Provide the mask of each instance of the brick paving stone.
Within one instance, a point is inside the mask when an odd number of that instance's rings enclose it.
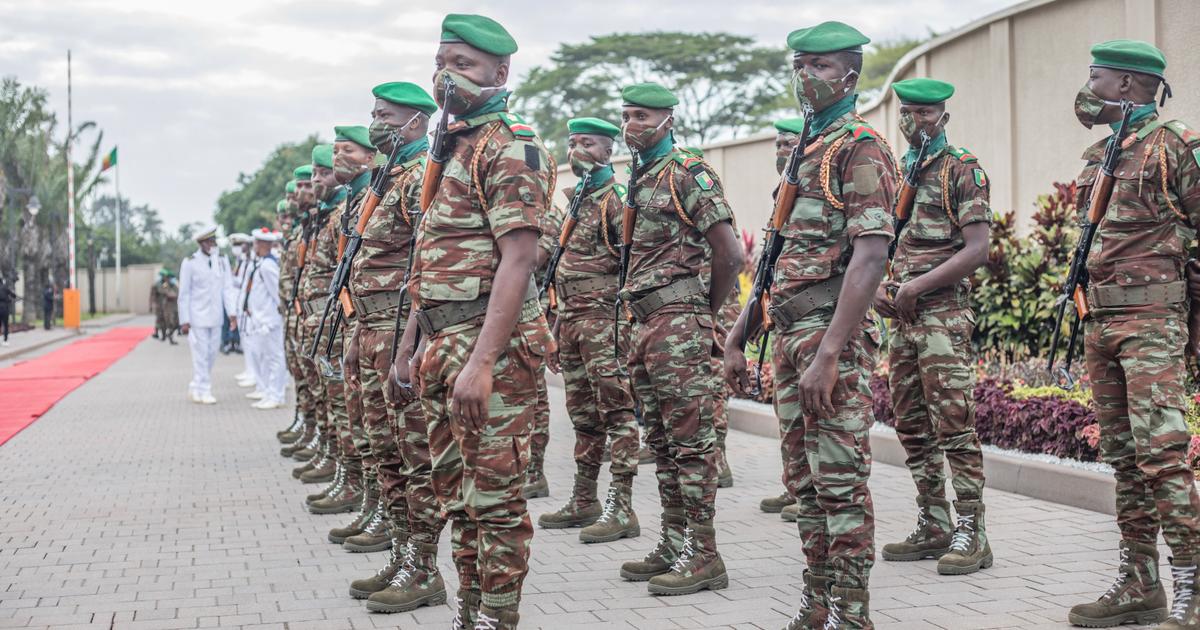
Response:
[[[232,379],[242,366],[241,357],[219,357],[214,378],[218,406],[201,407],[184,400],[189,366],[186,345],[171,347],[150,340],[82,387],[0,449],[0,628],[243,628],[256,630],[446,628],[453,613],[449,606],[390,616],[371,614],[346,594],[349,581],[375,572],[386,554],[349,554],[324,540],[329,528],[344,524],[350,515],[314,516],[303,510],[303,496],[314,489],[294,482],[289,473],[295,462],[278,457],[274,431],[288,424],[288,411],[252,411]],[[719,491],[718,540],[730,572],[730,589],[668,599],[648,596],[644,584],[624,582],[616,573],[621,562],[640,557],[655,543],[659,510],[651,467],[642,466],[635,487],[635,503],[644,531],[640,538],[604,545],[580,545],[576,530],[537,530],[523,605],[522,628],[671,630],[700,628],[777,629],[786,624],[798,597],[802,559],[795,527],[757,509],[760,498],[779,494],[780,466],[776,441],[735,432],[728,440],[737,486]],[[1066,629],[1066,607],[1102,593],[1115,575],[1117,531],[1110,517],[1001,492],[988,492],[989,531],[998,562],[991,570],[960,578],[938,576],[934,563],[878,563],[872,578],[872,604],[879,629]],[[912,483],[904,469],[876,464],[872,480],[880,543],[902,539],[914,524]],[[529,502],[532,516],[557,509],[567,497],[573,476],[572,441],[561,390],[552,387],[553,434],[547,466],[553,496]],[[452,596],[456,585],[446,535],[442,538],[441,564]]]

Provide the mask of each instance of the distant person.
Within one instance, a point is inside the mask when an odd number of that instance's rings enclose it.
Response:
[[[189,386],[189,400],[203,404],[213,404],[217,402],[211,391],[211,369],[220,344],[220,334],[224,313],[224,295],[231,273],[228,260],[218,252],[216,238],[216,227],[214,226],[199,233],[196,237],[200,249],[184,260],[181,266],[178,304],[182,333],[188,336],[193,365],[193,376]]]
[[[0,332],[2,330],[3,340],[0,344],[6,348],[9,344],[8,340],[9,332],[9,318],[13,301],[17,299],[17,296],[7,283],[3,277],[0,277]]]
[[[53,283],[48,283],[43,290],[43,310],[44,330],[51,330],[55,311],[55,291]]]
[[[179,314],[178,310],[179,288],[178,283],[173,272],[166,270],[162,283],[161,293],[165,323],[164,329],[166,333],[168,342],[172,345],[177,345],[174,336],[179,328]]]
[[[246,277],[243,289],[243,300],[237,321],[247,355],[251,357],[256,389],[247,396],[260,399],[253,406],[257,409],[275,409],[283,406],[287,377],[284,361],[283,326],[279,292],[279,263],[271,248],[282,238],[281,234],[264,228],[253,232],[254,258]]]
[[[167,272],[167,269],[160,269],[157,275],[157,281],[151,285],[149,296],[149,304],[150,312],[155,315],[155,330],[153,337],[160,340],[165,340],[167,336],[164,329],[165,325],[165,319],[162,304],[161,286]]]

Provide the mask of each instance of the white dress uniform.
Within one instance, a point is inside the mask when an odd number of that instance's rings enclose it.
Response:
[[[188,337],[193,366],[193,374],[189,389],[189,395],[194,401],[210,403],[216,400],[212,398],[211,383],[211,370],[220,345],[221,329],[224,316],[224,292],[230,281],[231,271],[228,260],[214,247],[210,256],[199,250],[181,264],[178,305],[180,324],[190,326]]]
[[[254,379],[253,366],[253,351],[242,337],[241,329],[243,313],[241,308],[244,300],[244,291],[246,280],[253,263],[253,251],[243,251],[247,243],[252,242],[250,236],[240,233],[236,233],[229,236],[234,248],[235,266],[227,292],[226,302],[227,306],[227,315],[235,318],[239,326],[239,338],[243,356],[244,366],[243,371],[235,376],[241,386],[258,388],[257,383],[250,382]]]
[[[283,317],[280,311],[279,280],[279,263],[273,254],[255,260],[251,267],[252,273],[248,274],[246,286],[250,289],[245,299],[246,309],[242,314],[244,342],[253,348],[254,373],[262,399],[255,407],[262,408],[274,408],[284,405],[287,373],[284,357]],[[275,234],[270,232],[261,234],[256,231],[255,238],[259,240],[268,240]]]

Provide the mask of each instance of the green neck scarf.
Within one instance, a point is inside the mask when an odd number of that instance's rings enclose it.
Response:
[[[348,193],[351,199],[364,189],[369,183],[371,179],[371,170],[366,170],[355,177],[348,185],[349,190]]]
[[[614,176],[614,170],[611,163],[598,170],[592,172],[589,184],[589,191],[593,191],[602,187],[612,180]],[[575,193],[579,194],[584,191],[581,190],[583,182],[581,178],[575,188]]]
[[[854,110],[858,93],[851,93],[821,111],[812,113],[812,121],[810,127],[810,137],[814,137],[818,135],[837,119],[849,112]]]
[[[639,156],[641,165],[647,165],[657,161],[661,158],[669,154],[674,147],[675,142],[672,130],[655,145],[641,152]]]
[[[397,159],[397,164],[402,164],[414,158],[419,154],[428,150],[429,146],[429,141],[427,136],[422,136],[420,139],[407,143],[400,147]]]
[[[1133,109],[1130,119],[1130,131],[1132,131],[1134,124],[1151,117],[1157,115],[1157,109],[1156,102],[1152,102],[1142,105]],[[1120,127],[1120,120],[1109,124],[1114,134],[1118,132]]]
[[[510,92],[506,90],[501,90],[495,94],[474,110],[455,117],[456,120],[464,120],[488,114],[505,111],[507,107],[507,102]]]
[[[936,154],[948,145],[944,130],[931,140],[928,146],[926,154],[926,158],[936,155]],[[904,163],[906,166],[910,164],[916,159],[919,148],[919,145],[910,145],[904,157]]]

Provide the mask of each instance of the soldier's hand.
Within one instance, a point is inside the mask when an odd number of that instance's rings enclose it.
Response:
[[[180,326],[180,331],[182,335],[188,335],[188,334],[190,330],[190,324],[184,324]]]
[[[231,331],[237,331],[237,321],[236,317],[229,317],[229,327]]]
[[[920,296],[919,291],[915,290],[911,283],[903,283],[896,292],[893,302],[894,310],[901,320],[907,323],[912,323],[916,321],[917,317],[917,301]]]
[[[408,361],[398,356],[389,370],[388,381],[390,398],[400,406],[406,406],[417,398],[415,389],[409,378],[408,371]],[[400,374],[403,369],[404,375]]]
[[[812,415],[828,418],[832,417],[834,410],[832,399],[832,395],[838,374],[838,361],[836,356],[830,357],[822,357],[819,353],[802,375],[799,384],[800,404],[805,413]]]
[[[888,281],[880,285],[875,294],[873,305],[876,311],[883,317],[891,319],[897,317],[894,303],[889,292],[889,288],[895,286],[894,282]]]
[[[557,350],[546,353],[546,366],[553,374],[561,374],[561,365]]]
[[[1188,339],[1186,345],[1187,355],[1191,358],[1193,362],[1200,362],[1200,312],[1193,311],[1189,314],[1188,323]]]
[[[360,354],[357,340],[353,340],[349,345],[343,363],[343,368],[345,375],[348,379],[357,381],[359,373],[359,362]]]
[[[747,363],[744,353],[735,346],[732,350],[726,346],[723,364],[724,378],[727,384],[737,393],[744,396],[749,396],[752,385],[748,374]]]
[[[454,377],[453,382],[448,384],[453,393],[451,403],[451,414],[462,419],[470,427],[481,427],[488,417],[487,409],[493,386],[492,366],[469,359],[463,369]]]

